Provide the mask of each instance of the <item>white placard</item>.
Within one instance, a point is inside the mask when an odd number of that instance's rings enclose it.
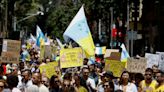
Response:
[[[157,65],[158,67],[160,59],[160,55],[156,54],[147,53],[146,52],[145,57],[147,60],[147,68],[152,68],[153,65]]]
[[[159,64],[159,69],[163,71],[164,71],[164,52],[157,52],[158,55],[159,53],[159,59],[160,57]]]

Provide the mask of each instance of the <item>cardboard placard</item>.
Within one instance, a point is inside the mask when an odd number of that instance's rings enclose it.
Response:
[[[45,65],[40,66],[39,68],[41,73],[45,72],[47,77],[50,78],[51,78],[52,75],[56,75],[55,69],[58,65],[58,62],[54,62],[56,61],[52,62],[51,62]]]
[[[51,54],[52,50],[50,45],[45,45],[45,49],[44,56],[45,58],[49,57],[47,58],[51,58]]]
[[[122,73],[125,69],[125,62],[121,62],[116,60],[106,60],[105,63],[105,70],[108,71],[108,70],[113,72],[114,76],[116,77],[120,77]]]
[[[146,58],[141,58],[137,59],[133,58],[128,58],[127,65],[127,69],[129,72],[136,73],[140,73],[144,74],[145,72],[145,70],[147,66]]]
[[[5,52],[18,52],[19,53],[21,49],[21,41],[13,40],[4,39],[3,42],[3,46],[2,51]]]
[[[45,46],[46,45],[41,45],[40,48],[40,58],[41,60],[44,59]]]
[[[111,53],[110,57],[106,58],[107,59],[112,60],[116,60],[120,61],[121,55],[121,53],[117,52],[111,52]]]
[[[19,53],[11,52],[2,52],[1,55],[1,62],[10,63],[19,63],[19,55],[20,57]]]
[[[82,66],[83,64],[83,53],[81,48],[74,48],[72,49],[61,49],[60,52],[60,67],[62,68],[66,68],[73,67]]]
[[[106,49],[106,54],[105,52],[104,58],[110,57],[112,51],[113,52],[119,52],[119,50],[117,49]]]

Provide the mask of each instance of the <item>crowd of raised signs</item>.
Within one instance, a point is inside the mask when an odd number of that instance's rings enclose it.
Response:
[[[39,59],[39,53],[36,49],[32,48],[28,49],[26,45],[22,45],[21,56],[21,60],[18,64],[14,63],[1,63],[0,66],[0,92],[164,92],[164,72],[163,72],[155,65],[152,66],[152,68],[146,68],[143,73],[135,73],[129,72],[125,69],[121,72],[120,76],[115,76],[113,71],[110,71],[110,69],[106,70],[105,67],[105,62],[106,62],[103,58],[99,58],[94,61],[95,63],[91,63],[90,59],[84,58],[82,62],[83,62],[82,66],[77,67],[65,68],[61,68],[59,62],[61,61],[54,61],[49,58]],[[49,71],[55,71],[50,76],[48,75],[47,74],[46,70],[41,72],[39,67],[44,66],[53,62],[57,62],[57,65],[57,66],[50,69]],[[97,60],[100,62],[96,62]],[[116,68],[114,69],[117,69],[117,65]]]

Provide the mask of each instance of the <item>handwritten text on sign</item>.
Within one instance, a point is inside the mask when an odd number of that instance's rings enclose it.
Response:
[[[135,73],[140,73],[144,74],[147,64],[146,59],[144,58],[136,59],[132,58],[128,58],[127,66],[127,70],[130,72]]]
[[[52,75],[56,75],[55,69],[58,65],[58,62],[54,62],[56,61],[52,62],[51,62],[45,65],[39,67],[41,73],[45,72],[47,77],[50,78],[51,78]]]
[[[2,52],[1,56],[2,62],[9,63],[19,63],[19,53],[11,52]]]
[[[105,65],[105,70],[107,70],[112,71],[115,77],[120,77],[120,76],[125,68],[125,62],[122,62],[114,60],[106,60]]]
[[[10,40],[4,39],[3,42],[3,50],[1,51],[6,52],[8,51],[9,52],[18,52],[19,54],[20,50],[21,42],[16,40]]]
[[[72,49],[61,49],[60,52],[60,67],[63,68],[73,67],[82,66],[83,64],[83,56],[82,49],[80,48],[74,48]]]

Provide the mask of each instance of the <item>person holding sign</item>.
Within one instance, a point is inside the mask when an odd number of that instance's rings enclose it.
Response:
[[[129,72],[128,71],[124,71],[121,75],[120,80],[120,84],[119,89],[123,91],[124,92],[138,92],[137,89],[136,85],[132,83],[129,82]]]

